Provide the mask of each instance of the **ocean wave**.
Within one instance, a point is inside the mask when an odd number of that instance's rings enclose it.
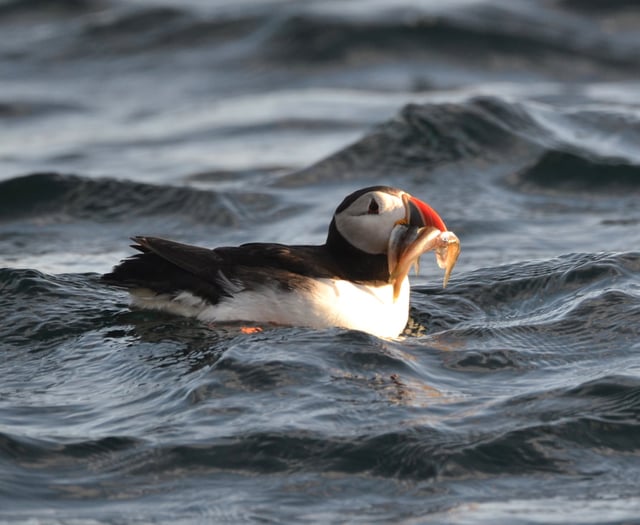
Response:
[[[279,179],[278,185],[298,186],[326,181],[339,181],[386,176],[390,173],[400,173],[435,182],[437,169],[461,170],[466,173],[477,171],[491,177],[499,176],[507,187],[517,191],[543,190],[557,192],[586,191],[596,194],[609,191],[619,193],[637,190],[640,166],[635,152],[631,145],[636,134],[640,134],[640,124],[634,120],[627,121],[613,156],[608,156],[606,147],[599,148],[593,144],[601,141],[598,135],[591,135],[590,126],[599,113],[612,127],[614,117],[603,112],[595,112],[589,107],[562,112],[560,121],[549,120],[548,113],[557,111],[543,104],[525,104],[496,97],[481,96],[458,102],[407,105],[392,119],[377,126],[358,141],[309,167]],[[439,174],[443,184],[447,176]]]
[[[525,413],[540,421],[541,430],[567,442],[597,450],[610,448],[619,451],[632,453],[640,449],[640,444],[632,437],[640,426],[640,379],[636,376],[621,374],[607,375],[586,381],[574,386],[541,391],[511,398],[503,404],[502,409],[508,413]]]
[[[412,318],[433,333],[438,347],[456,349],[446,357],[445,366],[455,370],[473,372],[506,369],[525,371],[541,365],[540,360],[545,355],[544,366],[562,366],[568,362],[584,359],[581,349],[588,344],[591,350],[590,359],[595,359],[616,349],[624,354],[628,349],[630,340],[637,334],[636,321],[640,315],[640,297],[635,284],[640,267],[640,253],[573,254],[547,261],[483,269],[465,274],[463,281],[452,281],[446,291],[433,288],[416,287]]]
[[[0,14],[8,15],[23,14],[39,14],[42,16],[56,16],[57,14],[64,15],[70,12],[81,12],[87,10],[95,10],[105,6],[104,0],[59,0],[53,3],[43,0],[8,0],[0,3]]]
[[[432,426],[416,426],[385,432],[372,431],[354,437],[295,431],[250,433],[225,439],[220,443],[206,443],[175,447],[165,455],[180,464],[186,463],[208,468],[237,469],[255,472],[294,472],[301,468],[326,472],[357,473],[402,479],[461,479],[499,473],[528,474],[571,470],[570,463],[575,459],[563,450],[578,446],[595,454],[609,446],[619,451],[632,453],[639,448],[634,436],[640,427],[640,385],[637,378],[629,376],[606,376],[575,387],[543,391],[536,394],[512,398],[487,410],[484,414],[472,415],[457,422],[454,428],[436,428]],[[516,413],[522,416],[521,425],[515,424],[512,417]],[[576,461],[575,467],[588,470],[589,466]]]
[[[0,181],[0,222],[27,218],[38,219],[42,222],[63,222],[73,219],[101,222],[129,220],[133,218],[160,216],[167,217],[178,215],[195,222],[218,226],[237,225],[243,218],[239,210],[250,207],[252,218],[257,214],[282,211],[274,202],[274,196],[262,193],[243,192],[229,195],[191,188],[147,184],[124,180],[91,178],[55,173],[38,173]]]
[[[16,99],[0,101],[0,119],[16,119],[14,120],[37,117],[44,117],[54,115],[61,113],[80,113],[85,109],[78,104],[51,100],[27,100]]]
[[[473,62],[475,66],[488,60],[495,66],[499,57],[517,57],[521,64],[525,63],[534,68],[542,61],[552,67],[552,61],[572,59],[621,66],[638,66],[638,59],[621,44],[615,47],[609,34],[606,48],[601,46],[606,37],[595,24],[590,24],[585,17],[557,17],[551,26],[545,15],[550,13],[541,8],[538,12],[504,8],[484,4],[450,11],[442,10],[436,13],[416,9],[405,12],[399,10],[364,14],[351,18],[332,13],[324,16],[306,12],[295,13],[283,22],[269,42],[270,53],[275,53],[280,60],[311,61],[342,61],[352,57],[366,57],[361,59],[370,61],[399,56],[405,61],[410,57],[432,57],[439,54],[465,62],[470,59],[467,50],[474,49]],[[592,29],[587,33],[579,32],[568,34],[567,29]],[[546,23],[544,28],[537,26],[543,19]]]
[[[58,462],[101,464],[101,470],[112,473],[166,477],[177,468],[198,475],[222,471],[264,474],[307,472],[322,472],[327,474],[360,475],[403,480],[437,480],[481,479],[490,475],[536,475],[591,470],[588,458],[613,450],[625,453],[636,453],[638,444],[634,437],[639,429],[640,391],[637,378],[620,376],[600,378],[571,389],[561,389],[512,398],[476,414],[460,419],[450,428],[427,425],[411,425],[393,430],[371,429],[355,436],[295,429],[252,431],[189,443],[169,444],[157,447],[137,439],[112,437],[66,445],[55,452]],[[29,456],[51,455],[47,448],[37,447]],[[576,446],[581,448],[584,461],[567,452]]]
[[[542,135],[542,129],[519,104],[513,104],[495,97],[476,97],[459,103],[429,104],[411,104],[404,107],[395,118],[379,125],[355,143],[307,168],[281,179],[278,184],[295,185],[313,184],[322,181],[341,181],[366,177],[378,177],[392,173],[408,173],[430,177],[430,173],[441,166],[467,162],[485,163],[492,161],[500,164],[518,158],[532,158],[544,148],[529,137]]]
[[[0,268],[0,310],[5,321],[0,329],[0,337],[4,343],[15,349],[21,347],[29,348],[33,351],[54,347],[62,341],[71,339],[89,330],[104,326],[111,320],[115,320],[114,314],[123,307],[118,305],[123,300],[98,285],[96,276],[75,274],[61,275],[51,275],[30,269]]]
[[[619,76],[629,74],[624,70],[638,67],[638,42],[630,31],[620,36],[602,29],[596,14],[591,17],[588,9],[574,12],[569,4],[557,7],[550,4],[532,9],[498,7],[490,2],[448,9],[410,8],[338,9],[270,2],[241,9],[187,5],[127,5],[96,0],[68,0],[44,11],[40,0],[9,2],[0,7],[0,12],[60,20],[65,14],[74,13],[79,23],[64,23],[48,39],[48,47],[28,51],[28,57],[50,59],[52,53],[59,60],[101,55],[129,57],[136,54],[165,53],[169,50],[203,50],[217,48],[216,53],[224,60],[260,60],[285,65],[317,66],[326,63],[379,63],[393,59],[405,62],[443,57],[472,68],[509,68],[516,62],[519,69],[546,72],[569,78],[584,77],[585,72],[598,68]]]
[[[124,10],[110,17],[101,17],[85,25],[78,39],[91,42],[91,46],[86,50],[77,49],[78,53],[109,54],[163,52],[172,49],[181,49],[192,50],[201,47],[228,45],[228,40],[240,39],[256,30],[260,21],[250,16],[238,18],[212,18],[196,16],[188,11],[174,7],[151,7]]]
[[[640,192],[640,165],[631,164],[624,159],[614,158],[597,158],[589,154],[578,155],[573,153],[560,151],[547,151],[533,165],[519,172],[510,179],[510,183],[518,190],[551,192],[556,193],[589,193],[597,195],[608,194],[624,194]]]
[[[590,470],[589,457],[612,452],[635,453],[638,449],[636,435],[640,426],[640,384],[637,378],[628,376],[605,376],[571,388],[548,390],[512,398],[457,420],[454,426],[408,425],[392,430],[373,429],[354,435],[291,429],[251,431],[199,441],[157,445],[144,439],[127,436],[108,436],[87,440],[35,440],[20,436],[0,434],[0,456],[4,456],[13,473],[19,465],[51,469],[64,467],[79,475],[88,467],[100,474],[97,479],[126,475],[153,475],[161,479],[173,476],[176,469],[195,475],[224,471],[263,474],[307,472],[315,471],[330,474],[364,475],[403,480],[432,480],[481,479],[489,475],[535,475]],[[567,452],[575,447],[580,447],[582,458]]]
[[[605,2],[598,0],[555,0],[559,5],[571,8],[580,11],[592,11],[598,13],[603,12],[624,11],[628,9],[632,9],[637,8],[637,3],[633,0],[612,0]]]

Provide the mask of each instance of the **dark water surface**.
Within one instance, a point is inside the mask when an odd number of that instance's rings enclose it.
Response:
[[[158,0],[1,0],[0,17],[0,521],[8,523],[583,523],[640,523],[640,6],[633,1],[513,0],[290,2],[273,0],[226,2]],[[354,331],[280,328],[246,336],[233,326],[216,328],[165,314],[129,310],[127,294],[101,285],[97,276],[129,253],[128,236],[147,233],[210,246],[260,240],[293,243],[323,242],[332,210],[349,191],[369,184],[394,184],[430,202],[462,240],[462,254],[446,291],[431,255],[423,258],[421,275],[413,280],[411,322],[403,339],[387,341]]]

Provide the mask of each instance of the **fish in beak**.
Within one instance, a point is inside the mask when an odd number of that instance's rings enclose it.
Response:
[[[445,224],[435,210],[425,203],[405,193],[402,197],[405,208],[405,217],[396,223],[390,235],[387,254],[390,275],[388,281],[394,285],[394,299],[398,297],[402,283],[412,267],[415,266],[417,274],[419,267],[419,259],[422,254],[431,250],[435,250],[437,265],[445,271],[443,287],[447,285],[451,272],[457,260],[460,250],[460,241],[453,232],[447,231]]]

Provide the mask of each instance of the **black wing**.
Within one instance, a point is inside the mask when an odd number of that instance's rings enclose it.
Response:
[[[208,249],[153,237],[134,237],[135,244],[131,246],[141,252],[123,261],[110,272],[101,277],[105,282],[128,288],[147,288],[159,293],[177,293],[187,290],[216,304],[223,297],[229,297],[242,290],[251,289],[270,283],[284,290],[290,290],[296,287],[305,286],[306,277],[336,277],[340,274],[323,246],[289,246],[278,244],[253,243],[235,247]]]
[[[216,278],[216,273],[221,267],[221,258],[212,250],[152,237],[134,237],[135,244],[131,246],[141,252],[123,261],[110,272],[102,276],[103,281],[128,288],[147,288],[159,293],[177,293],[186,289],[217,304],[221,297],[230,295],[230,291],[224,285],[224,279]]]

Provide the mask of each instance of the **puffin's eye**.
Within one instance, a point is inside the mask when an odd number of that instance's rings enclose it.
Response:
[[[368,214],[378,214],[379,212],[379,206],[376,200],[372,198],[369,205],[368,210]]]

